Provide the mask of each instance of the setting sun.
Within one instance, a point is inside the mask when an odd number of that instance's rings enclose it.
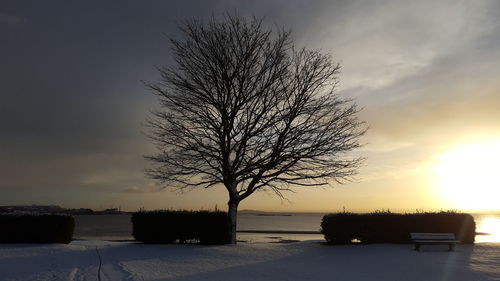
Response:
[[[500,186],[498,178],[500,155],[500,139],[491,140],[460,145],[448,151],[441,156],[436,167],[436,176],[437,186],[445,201],[451,204],[453,208],[468,210],[490,210],[500,208],[499,197],[500,199]]]

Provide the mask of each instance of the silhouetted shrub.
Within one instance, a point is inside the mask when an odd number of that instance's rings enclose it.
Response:
[[[75,225],[74,219],[71,215],[57,214],[45,214],[41,215],[33,214],[0,214],[0,243],[71,243]]]
[[[203,244],[225,244],[230,242],[230,234],[228,224],[228,218],[226,213],[218,211],[213,212],[207,211],[140,211],[132,214],[133,231],[133,235],[136,240],[146,243],[173,243],[177,242],[182,243],[191,242],[195,242]]]
[[[375,243],[411,243],[410,234],[415,232],[426,233],[454,233],[457,239],[463,243],[470,244],[474,243],[475,231],[475,223],[473,217],[469,214],[465,214],[453,212],[424,213],[404,214],[398,214],[387,212],[380,212],[365,214],[357,214],[344,212],[325,215],[322,220],[321,227],[321,231],[325,238],[328,244]]]

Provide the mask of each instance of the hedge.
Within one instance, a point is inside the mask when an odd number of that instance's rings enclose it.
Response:
[[[230,242],[230,234],[228,224],[228,218],[226,212],[212,211],[139,211],[132,214],[133,231],[133,235],[136,240],[146,243],[173,243],[177,242],[182,243],[218,244],[225,244]]]
[[[71,243],[75,225],[75,221],[72,216],[63,214],[0,214],[0,243]]]
[[[381,212],[365,214],[359,214],[343,212],[325,215],[322,220],[321,227],[321,231],[325,238],[328,244],[343,244],[362,243],[366,244],[375,243],[411,243],[410,233],[454,233],[456,238],[462,243],[473,244],[475,235],[475,223],[473,217],[469,214],[450,212],[426,213],[400,214],[385,212]]]

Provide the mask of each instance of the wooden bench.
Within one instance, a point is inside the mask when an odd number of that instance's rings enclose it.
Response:
[[[415,250],[419,251],[421,245],[427,244],[428,245],[449,245],[449,251],[453,251],[456,244],[461,241],[456,240],[454,233],[410,233],[411,238],[415,246]]]

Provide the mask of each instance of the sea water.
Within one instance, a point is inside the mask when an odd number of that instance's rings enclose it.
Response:
[[[325,213],[248,213],[240,212],[238,216],[238,230],[276,231],[287,232],[299,232],[304,231],[319,232],[321,220]],[[115,215],[75,215],[76,223],[74,237],[76,239],[109,240],[133,240],[132,231],[131,215],[127,214],[119,214]],[[493,213],[491,214],[473,214],[476,224],[476,231],[480,233],[486,233],[489,235],[477,235],[475,240],[479,243],[488,242],[500,243],[500,213]],[[276,242],[285,241],[320,240],[324,238],[321,234],[315,234],[281,233],[277,234],[263,233],[238,233],[238,240],[252,242]]]
[[[319,232],[321,220],[325,213],[246,213],[240,212],[238,215],[238,230],[279,231],[287,232],[306,231],[314,231]],[[112,240],[132,240],[132,230],[131,215],[127,214],[116,214],[112,215],[74,215],[76,222],[74,237],[75,239]],[[244,241],[255,242],[291,240],[319,240],[324,238],[321,234],[295,234],[285,233],[277,235],[275,234],[251,233],[238,233],[238,240]]]

